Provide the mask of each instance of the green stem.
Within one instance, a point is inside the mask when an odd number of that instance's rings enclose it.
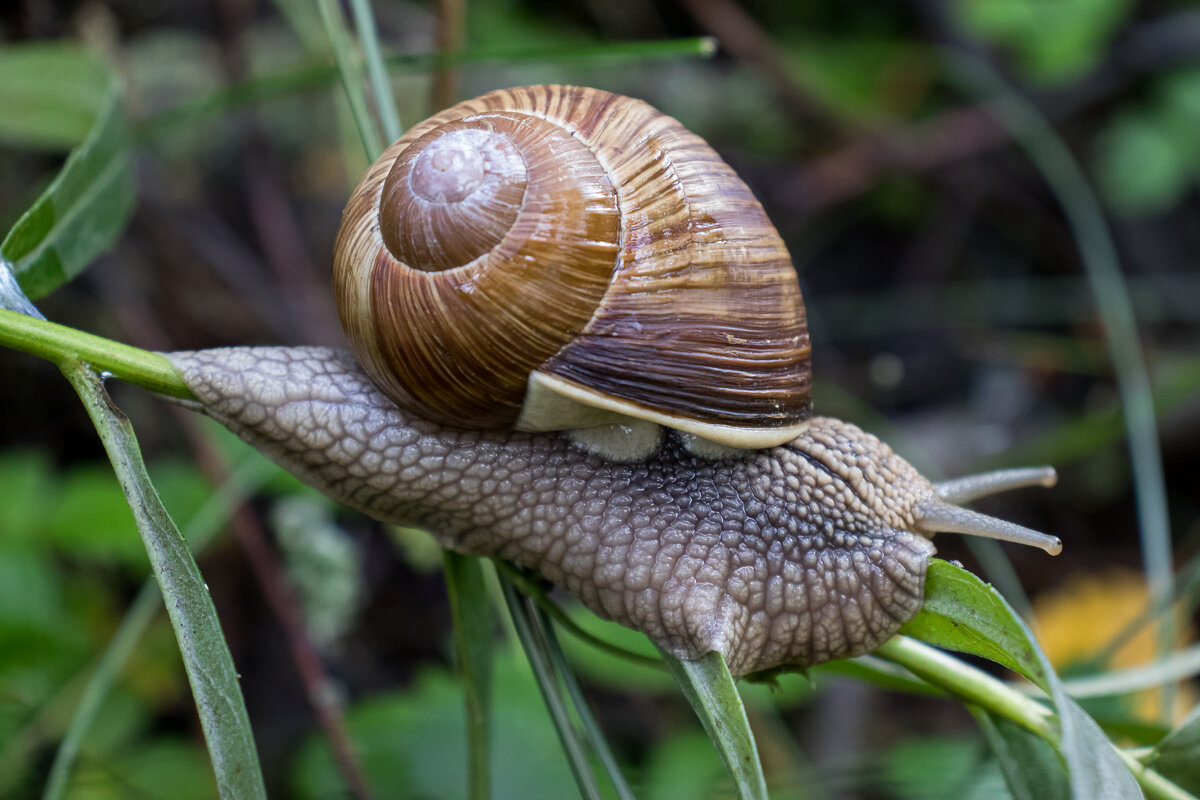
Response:
[[[529,580],[508,562],[496,559],[495,564],[498,570],[524,594],[529,597],[556,622],[578,639],[602,651],[627,661],[660,670],[666,670],[661,659],[633,651],[607,641],[581,627],[565,610],[548,597],[544,588]]]
[[[1195,795],[1185,790],[1141,762],[1130,753],[1119,749],[1118,754],[1144,791],[1148,800],[1196,800]]]
[[[337,61],[341,80],[366,153],[372,161],[382,152],[383,148],[376,125],[367,107],[362,87],[364,78],[362,61],[351,39],[341,8],[335,0],[318,0],[318,7]]]
[[[595,780],[586,750],[570,714],[570,709],[555,671],[544,633],[532,604],[520,595],[515,587],[502,573],[498,573],[511,618],[559,737],[561,745],[582,797],[586,800],[599,800],[603,797]]]
[[[1018,724],[1054,744],[1059,741],[1053,713],[1035,700],[1016,691],[1003,682],[956,658],[906,636],[898,635],[876,649],[874,655],[901,665],[920,678],[962,699]]]
[[[184,383],[169,360],[162,354],[144,350],[58,324],[0,308],[0,344],[60,364],[77,359],[87,364],[95,370],[107,373],[157,393],[184,399],[194,399],[194,395]]]
[[[390,142],[400,137],[402,130],[384,59],[382,55],[375,20],[368,0],[351,0],[351,8],[363,50],[375,100],[375,104],[386,139]],[[379,153],[374,153],[369,156],[374,159]]]
[[[54,758],[42,796],[43,800],[56,800],[64,796],[71,770],[84,738],[96,721],[101,706],[144,633],[161,607],[161,593],[155,580],[151,578],[145,581],[88,679],[84,693],[79,700],[70,723]],[[195,515],[182,532],[194,552],[200,551],[222,529],[233,509],[254,493],[268,478],[276,473],[276,468],[255,453],[241,464]]]
[[[252,730],[230,651],[224,639],[213,602],[192,555],[149,480],[129,421],[112,403],[96,375],[83,364],[65,359],[60,364],[63,373],[80,397],[95,426],[129,504],[164,599],[191,688],[222,800],[267,798]]]

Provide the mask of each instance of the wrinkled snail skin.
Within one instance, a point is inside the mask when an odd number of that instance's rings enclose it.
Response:
[[[721,651],[735,677],[783,665],[808,665],[868,652],[887,639],[920,609],[926,566],[934,545],[917,532],[917,506],[934,498],[934,487],[878,439],[847,423],[817,417],[805,434],[787,445],[711,462],[689,455],[669,435],[658,453],[641,463],[614,463],[584,452],[562,434],[455,430],[412,416],[381,394],[349,353],[321,348],[230,348],[169,354],[172,361],[206,412],[285,468],[338,501],[384,522],[423,525],[445,546],[461,553],[506,558],[535,570],[573,593],[596,613],[643,632],[663,648],[685,659]]]

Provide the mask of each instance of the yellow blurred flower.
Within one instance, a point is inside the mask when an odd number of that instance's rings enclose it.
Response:
[[[1100,575],[1079,576],[1069,579],[1057,590],[1039,596],[1034,603],[1034,631],[1050,661],[1059,672],[1071,666],[1100,658],[1105,646],[1147,609],[1148,593],[1142,574],[1129,570],[1112,570]],[[1122,669],[1144,665],[1154,661],[1158,626],[1147,624],[1112,654],[1107,664],[1110,669]],[[1159,720],[1159,689],[1136,693],[1132,711],[1139,718],[1150,722]],[[1177,721],[1195,704],[1195,693],[1188,686],[1178,693],[1173,715]],[[1184,646],[1194,638],[1194,632],[1189,626],[1178,633],[1176,647]]]

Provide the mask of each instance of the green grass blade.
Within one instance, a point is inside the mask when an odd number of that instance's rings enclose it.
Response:
[[[96,721],[96,714],[145,631],[161,607],[161,595],[154,579],[145,582],[126,612],[120,625],[94,667],[53,761],[42,800],[57,800],[62,797],[73,765],[84,737]],[[233,510],[279,470],[255,452],[235,469],[226,481],[197,512],[184,530],[184,535],[193,552],[200,552],[224,526]]]
[[[980,60],[953,53],[948,54],[949,74],[977,96],[993,101],[997,120],[1007,127],[1056,195],[1077,244],[1101,318],[1116,376],[1128,436],[1145,571],[1153,602],[1172,594],[1172,558],[1165,485],[1149,372],[1142,355],[1134,312],[1115,246],[1100,205],[1080,165],[1045,117],[1006,83],[994,70]],[[1174,613],[1167,609],[1159,633],[1159,654],[1169,652],[1175,636]],[[1164,692],[1164,713],[1169,713],[1172,692]]]
[[[547,613],[539,606],[536,610],[545,634],[550,654],[557,671],[562,679],[583,729],[583,733],[607,774],[620,800],[635,800],[633,795],[599,725],[591,711],[581,687],[562,650]]]
[[[469,796],[474,800],[485,800],[490,794],[490,685],[494,648],[493,621],[482,564],[479,560],[444,551],[444,571],[453,619],[457,654],[463,687],[467,727]],[[323,20],[336,55],[346,94],[361,135],[368,160],[375,160],[382,151],[373,119],[369,115],[359,63],[339,8],[326,0],[318,0]],[[375,23],[369,4],[364,0],[354,0],[353,9],[372,82],[378,112],[389,142],[400,136],[400,125],[385,67],[380,52]]]
[[[532,601],[521,596],[503,573],[497,573],[517,635],[523,647],[555,727],[568,762],[582,796],[588,800],[600,800],[602,795],[593,775],[586,748],[570,716],[569,707],[555,672],[544,629]]]
[[[392,142],[399,138],[402,132],[399,117],[387,72],[387,67],[381,54],[376,24],[368,0],[352,0],[351,8],[362,45],[378,113],[386,141]]]
[[[490,796],[490,690],[495,641],[494,617],[488,592],[483,560],[445,550],[444,555],[444,572],[450,604],[459,672],[463,688],[468,748],[468,787],[470,800],[487,800]]]
[[[129,155],[129,138],[121,101],[121,85],[102,65],[66,49],[58,50],[59,59],[90,64],[90,71],[104,77],[91,79],[102,82],[88,131],[51,183],[0,242],[0,255],[9,262],[26,295],[33,298],[44,296],[82,271],[101,253],[110,247],[127,223],[135,203],[135,189]],[[0,88],[0,97],[7,114],[13,113],[5,94],[14,88],[10,85]],[[27,70],[49,68],[40,61],[23,64]],[[26,75],[17,83],[36,82],[37,75]],[[0,65],[12,60],[10,52],[0,56]],[[13,53],[24,55],[25,48],[16,46]],[[39,53],[48,49],[38,46]]]
[[[364,76],[362,70],[362,64],[349,32],[341,9],[336,0],[316,0],[336,59],[341,80],[366,153],[371,160],[378,157],[383,148],[375,122],[368,109],[363,89]]]
[[[596,63],[711,56],[715,49],[714,39],[695,38],[573,46],[531,46],[478,48],[450,54],[431,53],[390,55],[383,59],[388,72],[425,72],[442,66],[494,62],[518,64],[531,62]],[[206,119],[262,103],[325,87],[338,80],[340,74],[336,65],[314,61],[284,70],[251,77],[237,83],[200,94],[159,112],[142,121],[137,128],[137,137],[153,139],[171,136],[179,129],[199,123]]]
[[[1146,665],[1063,680],[1064,685],[1071,695],[1077,698],[1112,696],[1129,694],[1193,678],[1200,674],[1200,643],[1182,649]]]
[[[82,400],[98,432],[129,503],[163,595],[187,673],[222,798],[266,798],[266,793],[253,735],[231,655],[222,634],[214,605],[185,540],[167,513],[149,479],[128,419],[113,405],[97,375],[81,363],[63,363],[63,371]]]
[[[766,800],[768,794],[756,746],[740,695],[721,653],[711,652],[693,661],[684,661],[664,651],[663,658],[720,754],[733,781],[740,800]]]

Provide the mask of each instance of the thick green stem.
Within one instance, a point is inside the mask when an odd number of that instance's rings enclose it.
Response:
[[[901,665],[920,678],[965,700],[1024,727],[1052,743],[1059,741],[1052,712],[1035,700],[1016,691],[1004,683],[956,658],[906,636],[896,636],[875,650],[874,655]]]
[[[82,361],[97,371],[107,373],[157,393],[190,400],[194,397],[167,358],[159,353],[144,350],[80,331],[72,328],[0,308],[0,344],[59,364],[75,359]]]
[[[967,702],[980,707],[1026,728],[1058,749],[1062,744],[1055,715],[1047,708],[1031,698],[1024,696],[1004,683],[952,656],[901,634],[893,638],[877,649],[875,655],[901,665],[917,676]],[[1114,748],[1148,797],[1154,800],[1194,800],[1194,796],[1140,762],[1129,752]]]

